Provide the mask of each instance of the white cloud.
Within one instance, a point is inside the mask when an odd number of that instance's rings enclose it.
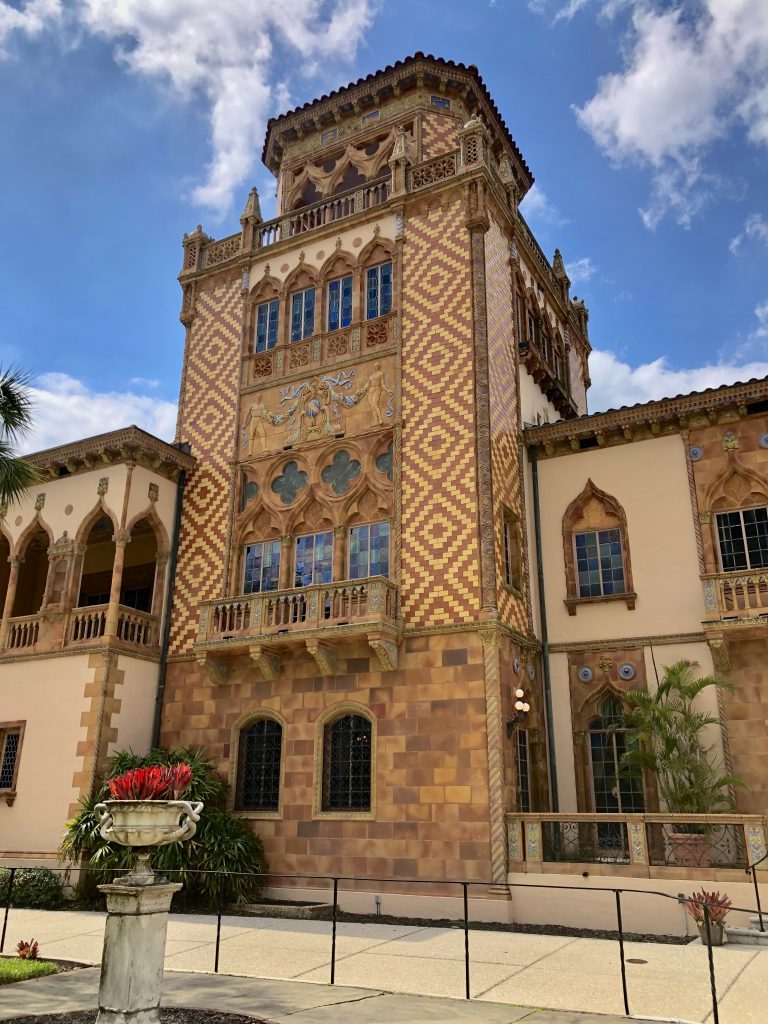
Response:
[[[567,219],[563,217],[544,191],[538,184],[534,184],[521,202],[521,210],[526,220],[533,223],[555,226],[560,226],[567,223]]]
[[[768,245],[768,221],[760,214],[751,214],[746,219],[742,231],[735,236],[729,243],[729,248],[732,253],[736,254],[745,240],[756,240]]]
[[[141,388],[147,388],[155,390],[155,389],[159,388],[161,382],[157,379],[150,379],[139,376],[130,379],[128,384]]]
[[[566,264],[566,271],[570,280],[572,285],[576,286],[591,279],[598,269],[592,261],[590,257],[583,257]]]
[[[156,397],[132,391],[100,392],[92,390],[80,381],[63,373],[48,373],[39,377],[31,389],[34,427],[22,446],[25,452],[38,451],[134,424],[166,441],[173,440],[176,420],[176,404]]]
[[[646,225],[652,229],[667,215],[686,227],[714,193],[726,186],[705,169],[707,148],[735,130],[742,129],[754,144],[768,143],[768,5],[764,0],[679,0],[673,5],[663,0],[630,0],[630,29],[623,52],[623,70],[600,77],[595,95],[576,112],[580,123],[609,157],[616,161],[633,161],[650,168],[654,177],[649,207],[640,211]],[[603,13],[614,13],[621,4],[600,5]]]
[[[768,361],[756,361],[739,364],[726,362],[694,368],[676,370],[669,367],[665,357],[634,367],[622,360],[613,352],[606,350],[594,350],[590,357],[590,371],[592,383],[588,396],[590,413],[626,405],[640,403],[746,380],[768,376]],[[768,335],[768,300],[764,307],[766,331]]]
[[[755,308],[754,312],[758,322],[757,326],[751,336],[756,339],[768,338],[768,299],[766,299]]]
[[[205,181],[194,189],[192,200],[222,215],[230,207],[234,190],[245,182],[256,162],[267,116],[289,103],[287,87],[275,63],[275,45],[287,47],[290,67],[300,76],[326,69],[329,63],[355,59],[355,52],[374,16],[376,0],[249,0],[96,0],[80,0],[68,10],[69,19],[80,30],[113,43],[116,61],[132,72],[169,85],[186,101],[202,97],[209,111],[212,153]],[[21,11],[0,0],[0,44],[15,31],[33,36],[62,18],[60,0],[30,0]]]

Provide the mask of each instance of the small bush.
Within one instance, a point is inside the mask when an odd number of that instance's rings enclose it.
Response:
[[[19,868],[15,873],[12,894],[12,906],[26,908],[55,909],[63,904],[64,896],[61,875],[46,868]],[[0,868],[0,899],[4,905],[9,886],[10,868]]]

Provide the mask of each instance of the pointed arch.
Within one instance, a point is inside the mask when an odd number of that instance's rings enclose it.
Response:
[[[248,508],[241,516],[238,529],[239,543],[243,545],[259,541],[277,539],[281,537],[282,533],[280,518],[267,508],[262,502],[254,508]]]
[[[170,539],[167,530],[160,517],[157,511],[155,503],[150,502],[144,510],[135,514],[128,524],[127,531],[129,535],[133,532],[134,526],[144,519],[150,524],[157,540],[158,551],[165,552],[169,551],[170,547]]]
[[[102,518],[109,518],[113,527],[113,532],[117,532],[119,528],[119,523],[117,515],[109,508],[101,496],[97,502],[81,521],[75,535],[75,543],[78,545],[84,544],[96,522]]]
[[[736,456],[731,456],[723,470],[706,490],[703,508],[714,511],[721,511],[768,504],[768,491],[765,480],[747,466]]]
[[[37,510],[35,515],[18,539],[15,552],[21,559],[11,613],[12,617],[19,616],[35,615],[43,605],[50,575],[49,549],[54,543],[54,533]]]
[[[324,282],[340,276],[351,273],[355,270],[356,264],[356,260],[354,256],[346,250],[340,248],[334,250],[329,257],[325,260],[320,269],[319,276]]]
[[[303,502],[292,512],[288,524],[288,533],[294,536],[302,534],[320,532],[334,529],[336,523],[334,513],[331,507],[315,493],[314,488],[310,488],[309,493]]]
[[[633,586],[627,520],[623,507],[617,499],[597,486],[592,479],[588,479],[582,492],[570,502],[563,516],[562,529],[566,583],[566,605],[570,614],[575,616],[578,603],[611,600],[624,600],[629,610],[634,610],[636,598]]]
[[[358,259],[358,264],[362,268],[390,260],[395,260],[397,251],[394,241],[385,237],[375,236],[361,249]]]
[[[279,297],[281,292],[282,286],[279,279],[266,273],[259,279],[251,290],[248,297],[249,302],[252,306],[268,300]]]
[[[367,482],[363,488],[351,496],[344,506],[343,521],[349,525],[355,525],[387,519],[392,515],[390,498]]]
[[[284,281],[284,286],[283,290],[287,293],[317,286],[319,279],[319,275],[317,269],[312,265],[302,261],[288,274]]]
[[[39,511],[36,511],[34,517],[21,533],[16,542],[13,554],[23,558],[28,544],[32,537],[40,530],[44,531],[48,537],[49,544],[54,544],[54,535],[52,529],[41,515]]]

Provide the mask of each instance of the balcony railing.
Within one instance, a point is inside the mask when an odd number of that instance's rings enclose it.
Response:
[[[707,620],[731,620],[743,618],[753,618],[763,615],[768,616],[768,570],[760,570],[752,572],[742,572],[714,574],[702,577]]]
[[[201,606],[198,643],[220,642],[229,647],[237,647],[236,641],[268,638],[272,641],[283,639],[292,633],[324,629],[339,632],[346,626],[361,624],[394,624],[397,616],[397,587],[385,577],[372,577],[364,579],[244,596],[224,600],[204,602]]]
[[[393,331],[392,316],[388,315],[360,323],[326,334],[298,342],[280,345],[266,352],[252,353],[247,357],[247,366],[244,376],[244,383],[268,381],[326,366],[335,361],[359,353],[371,352],[393,343]]]
[[[650,874],[652,869],[676,868],[678,873],[695,869],[714,871],[729,869],[742,870],[766,851],[766,819],[761,816],[730,814],[700,815],[682,815],[659,813],[637,814],[542,814],[507,814],[510,871],[545,871],[570,870],[556,865],[620,865],[633,874]]]
[[[61,649],[93,644],[105,640],[107,633],[107,617],[109,605],[103,604],[73,608],[69,612],[50,616],[41,611],[34,615],[14,617],[9,620],[5,649],[7,653],[28,652],[49,652]],[[158,620],[150,614],[120,605],[118,609],[118,615],[114,638],[127,644],[148,648],[158,646]]]

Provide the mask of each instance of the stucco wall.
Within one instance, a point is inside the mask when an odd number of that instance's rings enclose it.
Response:
[[[116,740],[109,743],[108,751],[110,755],[116,751],[130,749],[137,753],[145,753],[150,747],[158,678],[158,664],[154,661],[143,660],[126,655],[120,655],[118,662],[118,671],[123,673],[121,682],[116,688],[116,696],[120,701],[119,710],[112,715],[111,725],[117,732]]]

